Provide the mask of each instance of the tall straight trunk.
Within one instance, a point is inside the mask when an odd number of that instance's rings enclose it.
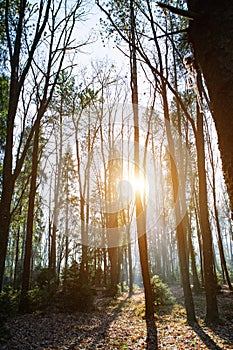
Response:
[[[136,218],[139,251],[142,274],[145,296],[145,304],[146,318],[154,318],[154,307],[153,303],[152,290],[150,280],[150,276],[148,260],[147,234],[146,231],[146,222],[145,211],[143,207],[141,196],[139,190],[137,190],[135,196]],[[134,5],[134,1],[130,0],[130,5],[131,36],[130,56],[131,72],[131,87],[132,101],[134,124],[134,153],[135,171],[136,179],[139,175],[139,166],[140,162],[139,155],[139,127],[138,104],[138,94],[137,71],[137,67],[135,33],[135,22]],[[156,336],[156,341],[155,348],[157,348],[157,333]]]
[[[162,93],[164,112],[165,123],[168,142],[170,154],[170,161],[172,184],[173,196],[173,200],[175,209],[176,229],[177,240],[178,248],[179,261],[183,288],[184,294],[185,306],[187,314],[187,318],[189,322],[196,322],[196,319],[192,294],[190,284],[189,271],[187,255],[187,238],[184,229],[184,221],[181,215],[180,205],[179,188],[179,183],[178,174],[176,166],[174,143],[173,138],[171,132],[170,120],[166,90],[166,85],[162,83]]]
[[[88,230],[89,226],[89,222],[90,210],[89,206],[90,190],[90,171],[92,151],[91,148],[91,132],[90,111],[88,114],[88,128],[87,145],[87,149],[88,159],[85,171],[85,179],[83,192],[83,196],[85,195],[85,201],[83,197],[82,201],[82,207],[81,211],[82,211],[81,217],[82,215],[82,220],[84,220],[81,225],[82,233],[82,254],[80,270],[80,275],[88,282],[88,242],[89,236],[88,238],[89,233]],[[92,142],[94,143],[94,137]]]
[[[209,137],[209,131],[208,134],[208,145],[210,160],[212,171],[212,185],[213,199],[214,215],[216,223],[217,235],[218,239],[218,243],[220,258],[223,277],[223,280],[227,282],[228,286],[231,291],[233,289],[231,283],[230,278],[227,267],[226,262],[223,245],[221,231],[219,219],[219,215],[217,206],[216,185],[215,169],[214,164],[214,156],[210,138]]]
[[[107,213],[106,216],[106,222],[107,236],[109,245],[108,250],[108,254],[110,262],[110,281],[111,279],[110,288],[110,292],[113,296],[117,294],[117,286],[119,282],[119,262],[120,264],[119,257],[119,251],[120,247],[117,246],[117,242],[116,238],[113,238],[114,233],[116,236],[118,233],[118,213]],[[113,239],[116,243],[116,245],[112,245]]]
[[[83,196],[82,189],[80,189],[80,197],[81,195],[80,204],[80,210],[81,228],[81,232],[82,248],[82,252],[80,268],[80,277],[83,282],[86,282],[86,276],[87,278],[85,271],[86,271],[87,257],[87,246],[85,228],[86,228],[85,221],[85,200]]]
[[[36,184],[38,164],[38,151],[39,145],[40,123],[40,119],[38,118],[34,137],[32,159],[32,171],[30,187],[28,208],[27,219],[26,238],[24,260],[23,264],[22,283],[22,287],[20,296],[19,311],[22,312],[29,312],[29,306],[28,293],[30,285],[30,274],[31,266],[32,246],[33,228],[34,220],[34,212],[36,192]]]
[[[200,213],[198,199],[195,191],[194,196],[194,210],[196,226],[196,230],[197,234],[199,251],[200,266],[201,278],[201,284],[202,288],[204,286],[204,282],[203,261],[203,247],[201,235],[200,228],[200,223],[199,225],[200,219]]]
[[[129,295],[132,295],[133,293],[133,276],[132,259],[131,243],[128,239],[128,247],[127,245],[128,251],[128,261],[129,267],[128,271],[129,279]]]
[[[106,248],[102,248],[103,252],[103,259],[104,269],[104,273],[103,282],[104,286],[107,286],[107,272],[108,268],[107,263],[107,252]]]
[[[218,239],[218,243],[220,258],[223,276],[223,278],[225,278],[227,283],[230,290],[233,290],[233,288],[230,279],[229,273],[227,267],[224,251],[222,239],[220,224],[218,214],[218,212],[216,200],[216,195],[214,195],[214,211],[216,223]]]
[[[78,171],[78,182],[79,186],[80,204],[80,210],[81,230],[82,251],[82,252],[80,268],[80,276],[81,280],[86,283],[87,281],[86,277],[85,270],[87,259],[87,243],[85,231],[85,208],[84,187],[83,189],[84,185],[82,182],[81,173],[81,162],[80,149],[80,145],[78,131],[78,125],[80,118],[75,127],[76,136],[75,134],[76,141],[76,152]],[[81,115],[78,117],[81,118]]]
[[[13,194],[14,184],[15,180],[12,173],[13,159],[12,151],[13,147],[13,137],[14,123],[18,101],[19,95],[19,89],[16,76],[14,72],[12,72],[10,90],[9,105],[7,123],[7,134],[4,157],[3,165],[2,182],[2,189],[0,205],[0,291],[3,286],[3,281],[8,240],[11,217],[11,202]]]
[[[160,80],[160,88],[163,102],[164,114],[164,119],[166,130],[168,143],[170,154],[170,164],[172,183],[173,199],[175,211],[176,229],[177,240],[178,248],[178,252],[181,275],[184,294],[187,317],[189,322],[196,322],[194,306],[192,294],[190,284],[188,263],[187,256],[187,252],[186,235],[184,229],[184,225],[183,220],[181,217],[181,212],[179,192],[179,185],[178,176],[175,159],[174,147],[174,143],[171,132],[170,117],[169,113],[166,86],[166,79],[164,79],[164,72],[168,73],[168,66],[164,66],[163,62],[164,62],[161,51],[159,43],[157,37],[157,33],[154,20],[153,13],[151,6],[151,2],[148,0],[146,1],[149,14],[151,28],[153,33],[153,38],[158,58],[158,69],[152,69],[153,73],[155,76],[155,81],[158,81],[158,77],[159,76]],[[160,73],[157,76],[155,72]]]
[[[57,233],[58,229],[59,207],[60,206],[59,199],[60,190],[61,176],[62,160],[63,152],[63,109],[61,105],[60,109],[59,114],[59,149],[55,151],[57,151],[57,166],[55,178],[55,185],[54,200],[53,221],[52,232],[51,243],[50,264],[50,269],[54,276],[56,275],[57,256]]]
[[[14,52],[11,64],[10,90],[9,97],[9,103],[7,119],[7,124],[6,141],[3,165],[2,182],[2,191],[0,205],[0,290],[2,289],[7,249],[11,216],[10,211],[14,185],[13,170],[13,148],[14,126],[15,119],[18,103],[20,92],[20,86],[18,80],[18,70],[21,41],[25,3],[24,7],[20,9],[17,31],[17,35],[18,43],[15,39]],[[9,6],[9,3],[7,3],[5,12]]]
[[[16,240],[15,257],[14,275],[13,280],[13,287],[16,291],[17,288],[17,284],[18,270],[19,253],[19,248],[20,232],[20,227],[18,227],[17,232]]]
[[[212,237],[209,220],[208,211],[207,185],[206,182],[205,157],[204,142],[203,119],[203,115],[200,111],[198,103],[197,105],[197,135],[196,142],[197,156],[198,168],[199,190],[200,223],[202,237],[203,247],[204,278],[206,297],[206,321],[217,321],[219,317],[218,312],[216,293],[216,280],[214,270],[213,252],[212,241]]]
[[[65,182],[66,180],[65,187],[66,196],[65,207],[65,268],[64,281],[66,281],[68,264],[69,250],[69,207],[68,188],[68,169],[66,169],[65,172]]]
[[[191,226],[189,222],[188,229],[188,250],[190,255],[191,261],[191,265],[193,277],[193,290],[195,293],[199,293],[201,288],[198,276],[196,263],[195,254],[192,238],[192,235]]]

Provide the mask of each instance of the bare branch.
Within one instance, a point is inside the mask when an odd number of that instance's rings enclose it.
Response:
[[[193,20],[201,17],[202,16],[198,13],[192,11],[180,9],[181,8],[176,7],[166,4],[165,4],[161,2],[157,2],[157,4],[158,6],[175,14],[186,18],[190,20]]]

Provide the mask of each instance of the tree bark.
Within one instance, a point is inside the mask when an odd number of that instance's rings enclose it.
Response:
[[[190,22],[189,33],[189,38],[194,48],[196,61],[200,65],[210,97],[212,112],[218,135],[219,146],[222,160],[223,170],[231,205],[231,214],[233,219],[233,136],[233,120],[232,116],[233,110],[233,87],[232,83],[233,69],[233,33],[233,2],[230,0],[223,0],[220,2],[208,0],[203,1],[191,0],[187,1],[189,9],[200,14]]]

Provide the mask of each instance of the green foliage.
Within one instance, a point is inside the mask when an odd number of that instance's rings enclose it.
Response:
[[[30,305],[29,308],[31,312],[44,310],[49,304],[49,294],[48,290],[44,289],[40,289],[39,287],[35,287],[35,288],[29,291],[28,293],[29,305]]]
[[[9,286],[3,290],[0,294],[0,313],[5,315],[9,315],[15,313],[17,310],[18,300],[19,294],[11,287]]]
[[[154,275],[151,279],[151,283],[153,296],[154,302],[157,305],[166,305],[173,304],[175,300],[172,295],[167,285],[156,275]]]
[[[3,156],[5,144],[6,137],[7,121],[8,96],[9,84],[7,77],[3,75],[1,76],[0,77],[0,186],[1,188],[2,176]],[[1,51],[0,53],[0,62],[1,60]],[[0,46],[0,52],[1,50],[1,44]]]
[[[77,95],[79,99],[80,108],[83,109],[84,109],[92,103],[90,102],[96,101],[96,92],[92,89],[88,87],[86,87],[86,88],[77,94]]]
[[[55,276],[54,275],[53,271],[49,268],[44,268],[42,269],[41,269],[36,279],[36,283],[39,289],[48,291],[48,293],[53,294],[57,291],[58,287],[57,277]]]
[[[63,307],[65,311],[81,311],[85,312],[91,310],[93,307],[93,295],[90,288],[87,283],[81,281],[78,272],[78,264],[74,261],[71,266],[64,271],[63,276],[63,285],[61,293],[59,298]]]
[[[6,287],[0,294],[0,337],[5,336],[5,331],[4,324],[7,317],[8,316],[13,314],[17,312],[18,299],[19,295],[18,292],[14,291],[12,287]]]
[[[8,104],[9,82],[6,76],[0,76],[0,148],[3,148],[5,144],[7,118]]]

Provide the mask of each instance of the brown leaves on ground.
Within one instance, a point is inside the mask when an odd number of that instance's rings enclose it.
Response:
[[[35,314],[19,316],[7,320],[5,337],[1,340],[0,350],[45,350],[112,349],[156,349],[152,341],[148,342],[148,334],[151,330],[143,317],[144,309],[143,292],[138,292],[130,298],[125,294],[114,301],[108,298],[97,298],[95,311],[90,313],[79,313],[67,314],[61,313]],[[176,287],[172,289],[177,299],[177,304],[156,308],[155,318],[157,327],[159,349],[222,349],[226,350],[233,349],[233,294],[225,289],[218,297],[219,307],[222,324],[210,327],[204,324],[203,319],[205,309],[204,294],[194,297],[199,324],[195,326],[190,326],[186,322],[181,289]]]

